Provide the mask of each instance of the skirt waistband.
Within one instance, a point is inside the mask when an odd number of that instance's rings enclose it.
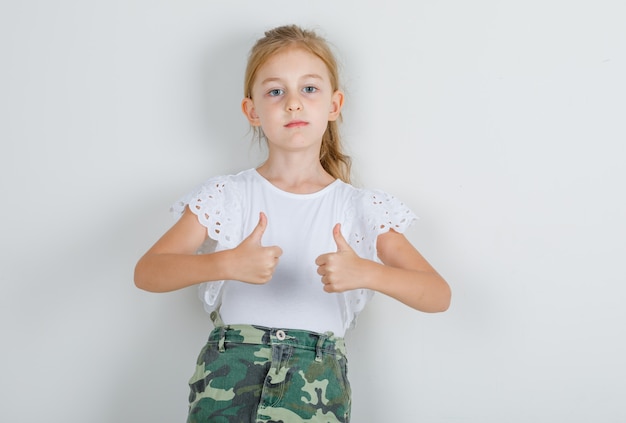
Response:
[[[233,343],[263,345],[275,345],[282,344],[300,348],[328,352],[338,352],[344,355],[346,354],[345,342],[343,338],[334,336],[332,332],[320,333],[304,330],[284,328],[271,328],[253,325],[226,325],[224,326],[215,327],[209,336],[209,342],[217,342],[222,345],[225,343]]]

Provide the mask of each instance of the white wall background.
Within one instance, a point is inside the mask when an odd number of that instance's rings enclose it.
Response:
[[[210,326],[193,288],[170,294],[151,294],[135,289],[131,278],[136,260],[172,223],[168,205],[206,177],[256,165],[260,155],[239,112],[243,69],[248,49],[266,28],[293,22],[320,29],[340,51],[348,97],[343,132],[354,159],[358,184],[395,193],[422,217],[408,236],[453,286],[453,305],[445,314],[425,315],[378,295],[349,337],[355,422],[513,422],[626,422],[626,272],[623,265],[626,252],[626,14],[621,0],[431,1],[207,1],[177,0],[61,1],[25,0],[0,3],[0,230],[0,334],[0,420],[4,422],[184,422],[188,379]]]

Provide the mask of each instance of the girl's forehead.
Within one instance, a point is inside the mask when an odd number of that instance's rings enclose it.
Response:
[[[258,81],[261,75],[266,76],[269,74],[274,74],[277,76],[283,74],[291,74],[300,72],[304,74],[320,74],[327,80],[329,73],[325,63],[321,58],[302,47],[297,46],[293,46],[278,50],[266,59],[258,68],[256,80]]]

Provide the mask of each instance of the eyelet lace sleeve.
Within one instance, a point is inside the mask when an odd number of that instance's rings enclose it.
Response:
[[[374,190],[357,190],[346,216],[346,238],[351,246],[360,257],[380,262],[377,255],[376,244],[378,235],[385,233],[391,229],[403,234],[409,226],[417,219],[416,215],[403,203],[393,196],[382,191]],[[344,319],[348,328],[355,325],[357,316],[373,295],[373,291],[364,288],[345,292],[344,296],[346,304]]]
[[[198,188],[172,205],[171,211],[178,219],[182,214],[187,206],[197,216],[200,223],[207,228],[208,236],[217,242],[217,249],[235,248],[241,239],[241,222],[237,219],[240,215],[240,206],[236,192],[236,184],[230,183],[227,177],[209,179]]]
[[[188,205],[189,210],[197,216],[199,222],[207,228],[208,239],[196,252],[200,254],[234,248],[238,245],[242,237],[241,206],[238,197],[236,184],[227,177],[216,177],[208,180],[203,184],[173,204],[170,210],[177,219],[182,215]],[[205,309],[210,312],[219,304],[218,300],[224,281],[212,281],[199,284],[199,295],[205,305]]]

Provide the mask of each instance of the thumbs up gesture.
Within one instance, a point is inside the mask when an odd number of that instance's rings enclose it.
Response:
[[[257,225],[248,237],[232,250],[235,255],[235,259],[232,270],[236,280],[254,284],[265,284],[272,278],[275,268],[282,253],[282,249],[277,246],[264,247],[261,242],[268,223],[266,215],[261,211]]]
[[[364,278],[363,269],[365,260],[359,257],[350,246],[341,233],[341,228],[340,224],[336,224],[333,229],[333,237],[337,246],[337,251],[320,255],[315,262],[318,267],[317,272],[320,276],[326,292],[341,292],[362,287]]]

